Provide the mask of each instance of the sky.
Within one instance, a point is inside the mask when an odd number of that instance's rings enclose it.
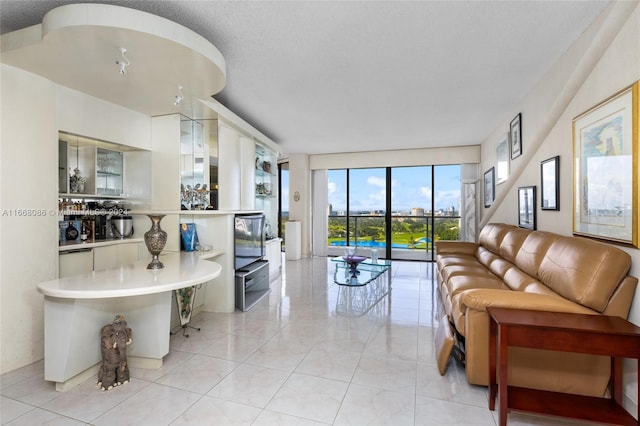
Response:
[[[436,191],[432,194],[431,183],[431,166],[411,167],[397,167],[392,169],[392,211],[410,211],[413,207],[423,208],[427,211],[431,211],[431,200],[433,196],[436,210],[449,208],[454,206],[456,211],[460,211],[460,166],[435,166]],[[373,211],[385,209],[385,168],[372,168],[368,169],[350,169],[351,211]],[[328,200],[334,211],[346,210],[346,170],[330,170],[328,174]],[[288,174],[283,174],[283,210],[288,212],[288,205],[285,206],[285,199],[288,203]]]

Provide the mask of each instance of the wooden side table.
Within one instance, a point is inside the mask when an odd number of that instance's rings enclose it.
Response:
[[[506,425],[508,410],[513,409],[599,422],[624,425],[639,425],[638,421],[622,407],[622,358],[640,359],[640,328],[622,318],[608,316],[564,313],[498,308],[487,308],[490,318],[489,365],[490,382],[489,409],[494,411],[496,394],[499,398],[499,421],[501,426]],[[513,346],[611,356],[611,379],[610,384],[611,398],[600,398],[508,386],[508,346]],[[638,386],[640,395],[640,367],[638,373]]]

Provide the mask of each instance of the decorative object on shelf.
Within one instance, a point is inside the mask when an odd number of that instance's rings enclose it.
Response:
[[[181,242],[182,250],[189,252],[197,250],[199,245],[199,241],[195,223],[181,223],[180,226]]]
[[[210,204],[209,196],[212,191],[208,189],[207,184],[202,185],[199,183],[192,188],[188,183],[187,185],[181,184],[181,210],[201,210],[206,209]]]
[[[87,180],[85,177],[81,176],[81,171],[77,168],[74,169],[74,174],[70,176],[70,193],[83,193],[85,190],[85,184]]]
[[[574,201],[573,234],[613,241],[640,247],[638,219],[638,144],[640,140],[640,133],[638,120],[640,97],[640,80],[573,119],[573,178],[574,186],[573,193]]]
[[[263,164],[263,171],[267,173],[271,173],[271,169],[272,167],[270,162],[268,161],[264,161]]]
[[[511,159],[514,159],[518,157],[522,154],[522,133],[521,112],[510,122],[510,131],[511,153]]]
[[[152,255],[152,261],[147,265],[146,269],[160,269],[164,268],[164,264],[159,259],[159,255],[162,251],[167,241],[167,233],[161,229],[160,224],[161,221],[164,216],[163,214],[147,214],[152,223],[151,229],[144,234],[144,238],[145,244],[148,250]]]
[[[484,189],[483,193],[484,197],[484,207],[487,208],[492,205],[495,198],[495,168],[493,167],[488,170],[488,171],[484,173]]]
[[[519,214],[518,219],[518,226],[527,229],[536,230],[536,187],[534,186],[518,187],[518,210]]]
[[[257,183],[256,186],[256,194],[259,195],[263,195],[268,196],[272,195],[272,193],[269,187],[269,183]]]
[[[541,210],[560,210],[559,203],[559,156],[555,156],[541,162]]]
[[[509,152],[508,135],[504,134],[500,141],[496,146],[495,157],[496,181],[496,185],[500,184],[507,181],[509,174]]]
[[[102,390],[109,390],[116,386],[129,382],[130,376],[127,360],[127,347],[132,341],[132,330],[127,326],[127,322],[122,315],[116,315],[115,320],[113,322],[102,327],[101,332],[101,348],[102,362],[98,374],[98,387]]]

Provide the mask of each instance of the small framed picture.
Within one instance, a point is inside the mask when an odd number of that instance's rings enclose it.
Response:
[[[518,223],[518,227],[534,230],[536,229],[536,187],[534,186],[518,187],[518,210],[519,214]]]
[[[510,122],[510,133],[511,155],[511,159],[514,159],[518,157],[522,154],[522,133],[521,112]]]
[[[495,168],[493,167],[488,170],[488,171],[484,173],[484,189],[483,193],[484,197],[484,207],[487,208],[492,205],[495,198]]]
[[[560,210],[559,203],[559,156],[556,156],[541,162],[541,210]]]
[[[509,150],[508,135],[505,133],[496,146],[495,158],[496,180],[496,185],[500,184],[507,181],[509,174]]]

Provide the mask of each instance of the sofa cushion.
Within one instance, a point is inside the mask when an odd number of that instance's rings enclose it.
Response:
[[[489,265],[494,261],[501,258],[499,255],[483,247],[479,247],[476,252],[475,258],[483,265],[488,268]]]
[[[531,231],[521,246],[520,249],[516,255],[515,263],[517,267],[529,275],[533,277],[539,278],[538,273],[540,266],[549,247],[559,236],[556,234],[538,231]]]
[[[503,224],[499,223],[489,224],[485,225],[480,233],[479,237],[479,241],[480,245],[492,252],[498,254],[500,253],[500,245],[504,237],[508,231],[516,227],[512,225]]]
[[[605,309],[611,296],[620,282],[627,274],[631,266],[631,258],[629,254],[615,247],[583,238],[573,237],[558,237],[550,245],[540,265],[538,276],[543,283],[557,293],[570,300],[600,312]]]
[[[504,274],[503,279],[504,283],[512,290],[517,291],[524,291],[529,286],[535,283],[542,285],[537,279],[527,274],[516,267],[510,269]]]
[[[514,228],[508,230],[505,234],[501,242],[500,247],[500,251],[499,253],[503,258],[512,263],[515,263],[516,256],[525,240],[532,231],[520,228]]]

